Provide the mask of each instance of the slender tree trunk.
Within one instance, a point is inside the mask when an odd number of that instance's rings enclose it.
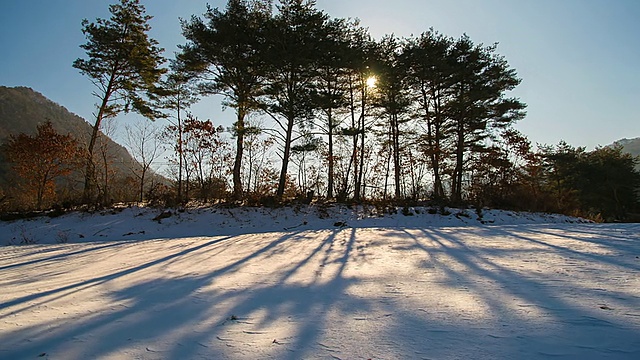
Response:
[[[417,180],[418,175],[416,173],[415,168],[416,163],[411,151],[409,151],[408,154],[408,160],[410,165],[409,167],[409,171],[411,183],[411,199],[415,201],[418,199],[418,178]]]
[[[101,148],[103,164],[104,168],[104,179],[102,195],[102,205],[111,204],[109,182],[110,184],[109,164],[108,149],[107,145],[106,140]]]
[[[327,198],[331,200],[334,196],[334,179],[335,175],[334,142],[334,129],[335,129],[333,117],[333,104],[332,101],[326,110],[327,120],[328,134],[328,163],[327,186]],[[327,79],[327,83],[326,84],[329,95],[334,95],[335,91],[331,79]],[[337,85],[338,80],[336,78],[336,89]]]
[[[85,171],[84,200],[86,204],[95,200],[96,173],[94,158],[94,153],[95,145],[103,115],[106,104],[106,98],[105,98],[97,116],[93,129],[88,148]]]
[[[144,186],[147,169],[143,164],[143,168],[141,174],[140,188],[140,192],[139,201],[142,202],[144,198]]]
[[[388,154],[385,163],[385,179],[383,193],[383,200],[387,200],[387,195],[389,183],[389,179],[391,168],[392,155],[392,151],[388,144],[387,146],[388,148],[387,152]],[[389,137],[388,141],[390,145],[391,139],[391,127],[390,125],[389,132]]]
[[[328,111],[328,165],[327,198],[330,199],[334,197],[334,156],[333,151],[334,141],[333,137],[334,127],[333,123],[332,112],[330,108]]]
[[[438,90],[433,90],[432,94],[434,114],[433,119],[427,114],[429,118],[428,136],[430,141],[431,153],[432,169],[434,173],[434,196],[437,202],[443,200],[445,197],[441,171],[442,153],[442,147],[441,143],[442,139],[442,118],[440,102],[440,94],[434,93]]]
[[[399,129],[399,123],[397,114],[391,114],[392,134],[392,144],[394,167],[395,196],[396,200],[398,200],[401,198],[401,172],[400,155],[399,136],[400,138]]]
[[[439,119],[440,115],[436,115],[435,136],[434,145],[435,143],[433,158],[434,184],[434,192],[436,200],[439,201],[443,200],[445,196],[440,167],[442,157],[441,140],[442,135],[441,130],[441,124]]]
[[[364,164],[365,142],[365,129],[366,121],[365,117],[366,113],[366,85],[361,83],[361,112],[359,121],[360,141],[359,166],[357,178],[356,182],[356,186],[354,199],[357,201],[361,200],[363,196],[362,183],[364,172]]]
[[[190,200],[190,190],[191,174],[191,170],[187,170],[185,167],[185,191],[185,200],[188,201]]]
[[[247,150],[247,154],[248,158],[247,157],[248,167],[248,171],[246,188],[246,192],[249,193],[251,192],[251,186],[253,178],[253,171],[254,167],[253,162],[253,154],[252,147],[251,144]],[[257,174],[256,177],[257,179]]]
[[[243,153],[244,151],[244,139],[245,127],[244,120],[246,112],[243,105],[239,105],[237,111],[236,134],[237,137],[236,142],[236,154],[234,163],[233,174],[233,198],[236,200],[240,200],[242,197],[242,191],[243,193],[241,174]]]
[[[353,85],[353,81],[350,75],[349,82],[349,89],[350,101],[349,105],[351,118],[351,130],[353,131],[352,138],[352,152],[347,169],[344,181],[343,189],[341,191],[341,196],[346,198],[347,194],[348,187],[349,181],[349,175],[351,171],[352,165],[354,168],[354,183],[357,179],[358,167],[357,162],[358,136],[358,132],[355,130],[358,128],[358,124],[356,123],[355,108],[355,99]]]
[[[97,181],[95,171],[95,164],[93,158],[94,154],[94,150],[100,127],[108,105],[109,99],[113,90],[113,84],[115,80],[115,71],[111,73],[107,88],[101,102],[98,113],[96,117],[96,121],[93,127],[91,138],[89,143],[85,170],[84,201],[86,204],[95,200],[95,189]],[[113,67],[117,68],[118,64]]]
[[[421,89],[422,94],[423,106],[425,113],[425,118],[427,122],[427,144],[429,148],[429,153],[434,179],[434,185],[433,194],[436,201],[441,201],[444,197],[444,191],[440,172],[441,152],[441,120],[439,102],[437,95],[433,89],[430,101],[427,91],[426,86],[423,82]],[[429,111],[429,103],[433,100],[433,110],[434,116],[432,117]]]
[[[48,177],[45,173],[45,175],[40,183],[39,182],[37,193],[37,197],[36,210],[41,210],[42,208],[42,204],[44,196],[44,192],[46,187],[46,183],[48,182]]]
[[[198,157],[198,161],[197,165],[198,167],[198,172],[200,187],[201,197],[204,202],[208,201],[208,197],[205,188],[204,167],[203,169],[204,164],[204,160],[202,155],[201,155],[199,156]]]
[[[453,201],[456,203],[460,203],[462,199],[462,181],[463,177],[464,153],[464,125],[461,119],[460,121],[459,119],[457,127],[457,135],[456,158],[456,166],[454,171],[453,196]]]
[[[282,199],[285,190],[286,184],[286,179],[288,170],[288,166],[291,149],[292,136],[293,130],[294,120],[292,116],[287,120],[287,127],[286,131],[284,149],[282,161],[282,166],[279,179],[278,187],[276,195],[277,199]]]
[[[178,147],[179,163],[178,186],[177,198],[179,203],[182,203],[183,199],[183,170],[184,166],[183,143],[183,134],[181,118],[180,107],[180,102],[178,102],[177,120],[178,130]]]
[[[41,210],[42,204],[43,194],[43,190],[40,186],[37,192],[36,209],[37,210]]]

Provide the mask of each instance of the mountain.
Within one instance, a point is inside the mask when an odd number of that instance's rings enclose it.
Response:
[[[628,153],[639,158],[640,154],[640,138],[627,139],[625,138],[620,140],[616,141],[611,145],[616,146],[622,146],[623,152]],[[640,171],[640,160],[636,166],[636,170]]]
[[[0,86],[0,142],[4,143],[10,135],[14,135],[22,133],[30,135],[35,135],[37,126],[49,119],[57,131],[64,134],[69,133],[80,139],[87,138],[91,133],[91,127],[85,120],[78,116],[69,112],[67,109],[51,101],[41,94],[27,87],[18,87],[12,88]]]
[[[69,133],[81,141],[88,141],[92,131],[92,126],[81,117],[70,112],[64,107],[50,100],[43,95],[28,87],[8,87],[0,86],[0,143],[4,143],[10,135],[22,134],[35,135],[37,126],[49,120],[58,132],[64,134]],[[134,160],[124,147],[109,139],[109,147],[113,148],[114,155],[118,155],[130,161]]]
[[[51,122],[55,130],[62,134],[70,134],[77,138],[81,143],[87,143],[92,132],[92,126],[81,117],[72,113],[62,106],[50,100],[43,95],[28,87],[10,87],[0,86],[0,144],[5,143],[10,135],[16,135],[22,133],[35,136],[37,130],[37,126],[47,121]],[[107,137],[107,144],[108,152],[112,159],[118,159],[113,166],[122,176],[130,176],[132,168],[137,167],[137,163],[125,148]],[[8,164],[0,162],[0,184],[7,181]]]
[[[614,145],[617,145],[622,146],[624,152],[629,153],[634,156],[640,156],[640,138],[627,139],[625,138],[614,142],[613,146]]]

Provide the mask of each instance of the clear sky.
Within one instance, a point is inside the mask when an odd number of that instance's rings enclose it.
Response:
[[[466,32],[475,43],[499,43],[497,52],[505,57],[524,81],[512,94],[528,104],[528,116],[516,126],[535,143],[556,144],[562,139],[575,146],[585,146],[590,149],[598,145],[607,145],[618,139],[640,137],[640,1],[635,0],[317,0],[317,6],[334,17],[359,18],[376,39],[389,32],[401,36],[417,35],[431,28],[455,38]],[[96,100],[91,95],[93,88],[90,82],[71,66],[74,59],[85,56],[79,45],[85,42],[81,29],[81,19],[109,18],[108,6],[113,0],[0,0],[0,86],[29,86],[91,122]],[[150,15],[154,16],[151,35],[166,49],[165,57],[173,57],[177,44],[184,43],[178,19],[203,14],[207,2],[199,0],[141,0]],[[221,111],[218,98],[204,100],[192,109],[196,115],[224,125],[230,125],[234,116],[231,110]],[[225,0],[210,0],[210,6],[224,8]],[[122,115],[116,121],[119,128],[132,117]]]

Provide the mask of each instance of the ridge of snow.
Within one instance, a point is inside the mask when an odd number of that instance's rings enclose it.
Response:
[[[72,243],[103,241],[142,240],[207,236],[231,235],[299,230],[321,230],[339,227],[368,228],[384,228],[395,227],[412,228],[431,227],[577,223],[584,223],[588,220],[561,215],[484,209],[481,218],[475,210],[446,208],[447,216],[435,212],[436,208],[422,207],[410,207],[405,215],[400,207],[381,209],[374,206],[358,206],[332,205],[328,206],[302,205],[276,208],[250,207],[226,208],[222,207],[199,207],[175,209],[160,209],[133,206],[100,211],[95,213],[75,212],[52,218],[46,216],[35,218],[0,222],[0,245]]]

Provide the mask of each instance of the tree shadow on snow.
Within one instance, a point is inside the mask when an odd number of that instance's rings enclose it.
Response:
[[[392,336],[410,323],[414,323],[413,329],[424,329],[424,343],[417,347],[416,353],[431,358],[537,358],[549,356],[565,358],[597,359],[606,358],[628,358],[640,355],[640,327],[635,314],[624,314],[605,304],[619,303],[629,309],[637,309],[640,304],[638,293],[632,289],[620,290],[613,285],[604,290],[606,279],[592,279],[594,283],[583,283],[573,277],[571,271],[589,272],[604,266],[622,271],[636,270],[617,260],[581,251],[579,246],[563,246],[531,236],[522,236],[520,228],[495,227],[487,229],[471,228],[405,230],[400,238],[411,239],[402,249],[427,259],[423,264],[426,271],[438,277],[438,282],[447,293],[441,294],[445,299],[439,303],[440,309],[432,308],[406,312],[386,336]],[[540,256],[542,261],[531,268],[524,267],[525,263],[536,262]],[[454,318],[442,323],[443,314],[453,314]],[[544,263],[544,259],[555,258],[558,262]],[[478,241],[468,242],[469,237],[476,237]],[[448,312],[447,307],[458,310]],[[527,244],[536,245],[530,249]]]
[[[528,237],[520,228],[489,228],[357,230],[341,229],[225,237],[168,245],[154,257],[132,265],[5,300],[0,303],[0,321],[9,322],[48,307],[68,306],[69,314],[15,327],[11,332],[0,333],[0,358],[34,358],[43,353],[55,358],[143,357],[168,359],[269,357],[283,359],[320,358],[537,358],[547,356],[570,358],[625,358],[640,354],[640,333],[637,328],[621,321],[625,316],[612,310],[584,306],[584,298],[632,306],[639,303],[628,292],[597,289],[597,285],[577,283],[569,276],[552,271],[557,264],[535,263],[560,257],[576,262],[624,268],[626,263],[593,255],[572,247],[537,238],[533,229]],[[5,270],[18,270],[57,261],[99,261],[88,248],[5,266]],[[100,289],[109,307],[93,312],[82,311],[82,293]],[[99,256],[129,256],[134,247],[103,246]],[[637,246],[620,251],[638,251]],[[367,314],[383,314],[374,319]]]
[[[344,301],[345,289],[356,283],[356,279],[341,276],[355,243],[355,231],[337,250],[334,245],[335,237],[340,231],[335,229],[300,258],[275,272],[265,272],[268,278],[256,278],[254,286],[218,289],[212,285],[221,278],[245,271],[247,263],[266,262],[276,256],[287,256],[288,243],[316,241],[318,239],[297,239],[300,233],[289,233],[269,241],[247,244],[256,248],[233,261],[214,266],[214,270],[170,277],[149,278],[122,288],[107,292],[112,306],[99,312],[68,318],[42,320],[38,324],[18,327],[14,331],[0,335],[0,358],[30,358],[40,354],[69,358],[86,358],[106,356],[131,347],[140,347],[151,356],[166,358],[188,358],[202,356],[209,358],[225,358],[234,354],[233,346],[224,341],[225,334],[256,316],[256,321],[250,328],[279,327],[282,322],[293,331],[286,338],[263,344],[267,353],[277,346],[287,350],[278,352],[281,358],[299,358],[315,344],[326,327],[323,317],[330,311],[337,309],[345,313],[367,311],[366,301],[356,300]],[[0,319],[50,306],[71,296],[80,294],[91,287],[108,287],[115,282],[136,276],[140,272],[159,270],[172,265],[182,268],[205,261],[216,262],[216,257],[210,252],[218,252],[235,239],[231,237],[208,241],[132,267],[47,290],[35,292],[0,303],[0,310],[5,313]],[[318,269],[301,282],[292,278],[308,271],[301,271],[312,259]],[[321,273],[326,268],[331,268],[329,277]],[[83,253],[69,254],[68,261]],[[244,334],[253,336],[254,332],[247,330]],[[26,263],[19,266],[28,266],[34,263]]]

